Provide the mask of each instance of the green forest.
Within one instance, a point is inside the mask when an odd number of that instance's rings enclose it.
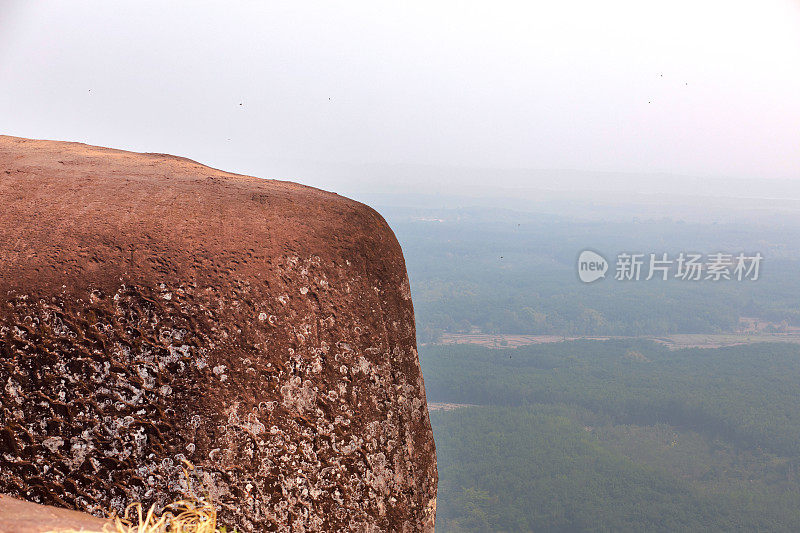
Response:
[[[800,252],[789,243],[800,242],[800,232],[795,225],[763,224],[752,221],[711,224],[678,220],[592,220],[487,208],[433,210],[382,207],[403,246],[412,287],[420,342],[436,342],[441,334],[476,331],[487,333],[633,336],[684,333],[722,333],[736,331],[740,317],[758,317],[772,323],[769,331],[783,331],[788,326],[800,327],[800,277]],[[601,251],[611,263],[619,252],[668,253],[672,258],[681,251],[738,253],[759,251],[765,257],[759,281],[708,281],[658,280],[631,282],[615,281],[611,271],[606,279],[589,285],[578,282],[576,271],[577,254],[588,247]]]
[[[800,388],[800,346],[775,343],[712,349],[669,350],[653,341],[565,341],[503,350],[461,345],[426,346],[420,353],[429,401],[461,405],[451,410],[432,410],[431,417],[438,451],[440,479],[437,530],[447,531],[800,531],[800,412],[797,408],[797,392]]]
[[[646,206],[590,205],[596,216],[588,217],[567,202],[561,205],[565,212],[536,213],[484,207],[441,209],[383,208],[403,247],[413,293],[421,360],[437,451],[439,474],[437,532],[505,532],[800,531],[800,344],[753,341],[781,339],[773,333],[797,333],[800,326],[800,224],[780,217],[740,219],[734,209],[723,218],[648,218]],[[612,263],[617,253],[760,252],[765,258],[758,281],[616,281],[612,273],[592,284],[580,283],[576,270],[577,255],[586,248],[602,253]],[[609,336],[609,340],[574,340],[509,348],[502,337],[489,346],[441,343],[444,333],[528,334],[561,337]],[[722,348],[710,341],[702,349],[669,342],[677,334],[717,334],[744,344]],[[758,330],[746,329],[755,320]]]

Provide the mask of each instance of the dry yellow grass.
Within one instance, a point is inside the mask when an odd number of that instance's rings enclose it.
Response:
[[[183,469],[189,487],[186,498],[172,503],[166,506],[162,514],[157,514],[152,506],[146,513],[141,503],[134,503],[128,506],[121,517],[113,513],[110,518],[111,522],[103,528],[102,533],[227,533],[226,528],[217,526],[217,511],[210,498],[198,497],[193,492],[188,471]],[[59,530],[46,533],[91,533],[72,530]],[[188,469],[195,468],[189,463],[185,462]]]
[[[140,503],[134,503],[128,507],[123,517],[113,517],[114,529],[110,529],[110,533],[216,533],[220,531],[217,527],[216,509],[210,502],[200,499],[186,499],[170,504],[161,516],[157,515],[152,506],[145,514]]]
[[[186,499],[170,504],[163,514],[158,515],[152,507],[145,513],[140,503],[130,504],[122,517],[112,516],[112,522],[103,528],[102,533],[226,533],[226,529],[217,526],[216,508],[208,501],[201,499]],[[46,533],[90,533],[74,530],[59,530]]]

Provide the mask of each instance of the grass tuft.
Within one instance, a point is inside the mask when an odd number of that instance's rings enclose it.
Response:
[[[183,461],[186,466],[183,470],[189,488],[185,498],[167,505],[161,515],[157,514],[153,505],[145,512],[141,503],[136,502],[129,505],[121,517],[112,512],[110,518],[113,522],[104,527],[103,533],[236,533],[236,530],[230,532],[223,526],[217,526],[217,510],[210,497],[199,497],[194,494],[187,468],[192,471],[195,467],[187,461]],[[60,530],[47,533],[81,533],[74,530]]]
[[[217,510],[208,500],[191,498],[178,501],[168,505],[164,513],[158,516],[152,506],[145,514],[141,504],[137,502],[129,505],[122,517],[113,517],[114,524],[112,533],[225,533],[224,529],[217,527]]]

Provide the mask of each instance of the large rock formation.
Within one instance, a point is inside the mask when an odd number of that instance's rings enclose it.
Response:
[[[183,158],[157,154],[138,154],[77,144],[0,137],[0,491],[32,501],[101,514],[134,501],[163,504],[186,491],[182,460],[196,465],[192,478],[207,489],[222,509],[222,522],[245,531],[432,530],[435,513],[436,475],[434,446],[416,348],[412,304],[401,248],[384,220],[370,208],[334,194],[299,185],[224,173]]]

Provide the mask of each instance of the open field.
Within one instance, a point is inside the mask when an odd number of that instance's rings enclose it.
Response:
[[[527,345],[552,343],[582,339],[587,340],[630,339],[636,338],[652,340],[665,345],[671,349],[696,348],[715,348],[764,342],[781,342],[800,343],[800,333],[790,333],[716,334],[679,334],[659,336],[626,337],[622,336],[595,336],[522,335],[508,334],[468,334],[444,333],[437,344],[473,344],[496,349],[516,348]]]
[[[457,403],[435,402],[429,402],[427,405],[429,411],[450,411],[462,408],[474,407],[477,405],[471,404]]]

